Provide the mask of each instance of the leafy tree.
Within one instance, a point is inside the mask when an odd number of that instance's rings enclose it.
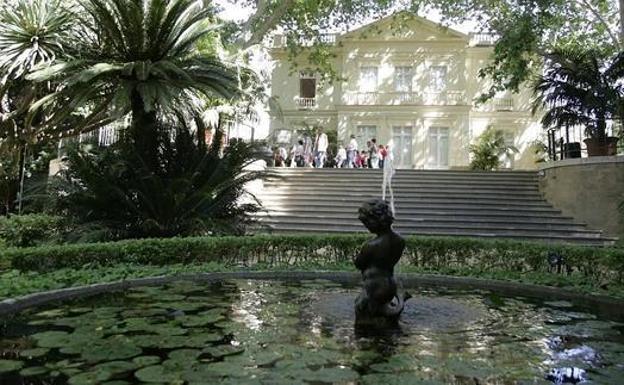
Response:
[[[160,144],[157,153],[157,168],[145,161],[130,140],[124,140],[108,148],[77,148],[69,153],[67,167],[55,184],[52,193],[57,212],[74,219],[78,226],[77,234],[87,240],[157,237],[170,237],[179,235],[242,234],[250,219],[249,214],[258,210],[255,198],[247,193],[246,184],[262,176],[261,172],[247,171],[247,167],[260,156],[255,146],[239,141],[233,142],[224,150],[221,145],[222,131],[218,129],[208,150],[203,143],[194,139],[189,126],[183,124],[174,128],[157,124],[157,139]],[[248,196],[248,203],[240,203],[244,196]],[[175,132],[175,139],[171,141],[171,131]]]
[[[471,169],[476,170],[491,171],[500,168],[501,162],[501,157],[512,153],[516,153],[519,151],[513,146],[507,144],[502,130],[488,127],[484,133],[478,138],[475,144],[470,145],[470,151],[473,157],[470,166]]]
[[[79,56],[31,74],[28,78],[39,82],[59,80],[63,88],[51,98],[41,101],[42,105],[49,107],[53,114],[50,122],[57,125],[57,131],[68,131],[68,126],[61,124],[70,113],[86,106],[91,111],[85,120],[88,127],[99,122],[105,122],[132,113],[128,136],[134,142],[144,161],[154,165],[158,145],[157,125],[165,117],[176,117],[179,111],[190,117],[201,107],[204,98],[231,98],[240,95],[239,83],[250,77],[249,73],[240,74],[237,70],[223,63],[214,53],[197,50],[197,45],[216,31],[211,19],[211,10],[192,0],[86,0],[82,6],[84,12],[79,13],[79,21],[87,27],[83,32]]]
[[[45,119],[40,113],[29,117],[29,111],[37,100],[51,92],[51,83],[38,84],[26,79],[27,74],[37,67],[54,63],[59,57],[71,51],[70,41],[72,33],[71,13],[57,0],[19,0],[0,6],[0,160],[0,194],[2,198],[2,206],[0,214],[7,214],[14,210],[17,192],[22,189],[26,174],[27,164],[36,161],[37,154],[47,144],[41,140],[46,137],[45,126],[41,122]]]
[[[595,50],[581,50],[574,47],[557,49],[547,56],[546,69],[533,86],[536,97],[533,108],[537,110],[542,108],[546,110],[541,123],[545,128],[554,127],[570,127],[580,125],[586,127],[586,134],[602,143],[606,142],[607,120],[621,120],[624,106],[624,88],[621,82],[624,77],[624,52],[605,60],[601,58],[601,53]]]

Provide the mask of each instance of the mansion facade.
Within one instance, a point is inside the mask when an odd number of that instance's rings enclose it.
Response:
[[[400,168],[437,169],[467,168],[470,162],[469,146],[489,127],[502,129],[508,142],[520,151],[503,159],[505,168],[532,169],[536,167],[532,143],[540,137],[541,129],[539,118],[532,116],[530,107],[531,93],[528,87],[517,94],[502,94],[483,104],[474,102],[478,96],[489,89],[490,83],[478,76],[479,70],[487,64],[492,50],[492,36],[485,34],[463,34],[414,15],[402,29],[391,28],[392,16],[346,34],[324,36],[323,41],[334,46],[336,56],[333,64],[340,79],[332,83],[322,82],[317,74],[303,70],[306,61],[302,58],[297,71],[293,72],[282,36],[276,35],[271,53],[274,64],[272,75],[272,94],[277,97],[282,109],[281,117],[271,116],[270,135],[273,142],[287,148],[315,127],[323,127],[325,131],[336,131],[339,146],[346,146],[351,135],[355,135],[360,149],[364,149],[365,143],[369,138],[377,138],[377,143],[389,145],[394,155],[394,164]]]

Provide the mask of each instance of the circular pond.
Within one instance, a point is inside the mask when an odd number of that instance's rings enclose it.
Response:
[[[590,384],[621,384],[624,377],[624,323],[603,314],[596,314],[583,305],[565,301],[549,302],[519,297],[500,296],[488,291],[445,289],[413,289],[399,328],[378,330],[354,328],[352,303],[359,289],[322,280],[297,281],[227,280],[203,283],[180,281],[161,286],[147,286],[25,311],[3,321],[0,337],[0,377],[2,385],[25,384],[127,384],[134,383],[201,384],[471,384],[552,384],[544,375],[554,368],[579,368],[585,371]]]

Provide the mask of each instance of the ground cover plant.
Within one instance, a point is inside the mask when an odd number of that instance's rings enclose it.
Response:
[[[131,240],[117,242],[6,249],[2,259],[5,267],[2,283],[2,292],[6,297],[49,288],[58,288],[102,281],[113,281],[134,277],[204,271],[230,271],[256,269],[290,270],[294,269],[325,270],[333,269],[354,271],[351,260],[368,236],[312,235],[300,236],[211,237]],[[402,260],[401,271],[506,279],[575,288],[579,290],[621,296],[624,291],[624,248],[597,248],[500,240],[496,241],[464,238],[407,237],[407,248]],[[555,273],[549,262],[549,254],[554,252],[564,257],[563,273]]]

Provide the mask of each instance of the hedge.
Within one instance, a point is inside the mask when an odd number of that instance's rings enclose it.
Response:
[[[285,266],[306,263],[327,264],[348,263],[370,236],[363,235],[321,235],[281,236],[269,235],[245,237],[207,237],[129,240],[117,242],[47,246],[32,248],[12,248],[2,251],[12,268],[24,271],[50,271],[62,268],[77,268],[97,266],[111,266],[122,263],[146,265],[190,264],[194,263],[217,262],[232,266],[249,266],[260,264]],[[407,245],[402,262],[426,271],[459,271],[468,269],[475,271],[544,272],[549,270],[548,255],[552,251],[563,255],[568,271],[587,280],[589,284],[600,286],[607,283],[620,284],[624,283],[624,249],[575,246],[569,245],[466,238],[419,237],[406,237]]]
[[[60,243],[68,230],[64,220],[60,217],[43,214],[29,214],[25,215],[15,215],[8,217],[0,217],[0,247],[31,247],[49,244]]]

